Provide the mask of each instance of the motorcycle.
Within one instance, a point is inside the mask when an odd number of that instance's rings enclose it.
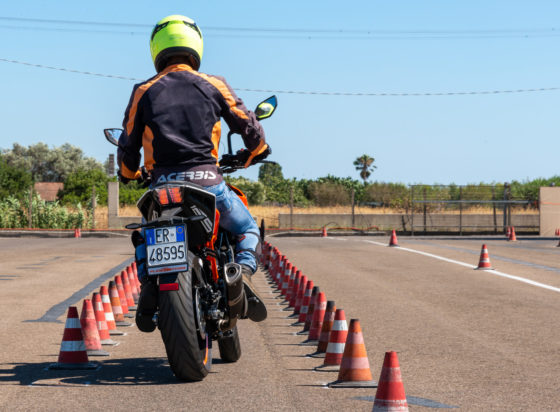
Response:
[[[169,181],[158,184],[149,184],[149,177],[144,169],[142,181],[151,187],[142,196],[136,204],[146,222],[129,224],[125,228],[142,231],[146,247],[146,261],[147,281],[157,285],[157,310],[152,320],[160,330],[171,369],[178,379],[188,381],[200,381],[206,377],[212,366],[212,342],[217,340],[221,359],[225,362],[235,362],[242,356],[237,323],[247,302],[243,290],[241,266],[233,261],[235,240],[231,234],[220,228],[215,196],[200,186],[186,181]],[[231,131],[227,139],[228,153],[223,155],[220,163],[221,173],[231,173],[245,166],[232,154]],[[259,121],[271,116],[277,105],[276,97],[272,96],[256,106],[255,114]],[[106,140],[117,146],[122,129],[104,129]],[[246,197],[240,190],[230,186],[247,206]],[[262,163],[274,163],[263,159]]]

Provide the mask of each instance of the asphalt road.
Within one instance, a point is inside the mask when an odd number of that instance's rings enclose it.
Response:
[[[560,310],[560,249],[551,241],[523,240],[513,243],[500,238],[487,241],[492,265],[500,273],[472,270],[478,262],[482,240],[399,238],[399,248],[387,248],[388,238],[370,237],[270,238],[269,240],[346,312],[347,319],[360,319],[372,374],[378,380],[385,351],[397,350],[410,410],[424,410],[454,407],[466,411],[494,410],[499,411],[560,410]],[[313,372],[322,361],[304,356],[315,349],[299,345],[306,337],[294,335],[297,329],[261,272],[255,281],[266,299],[270,317],[263,323],[240,322],[243,357],[235,364],[221,363],[215,346],[213,371],[202,383],[178,383],[168,366],[159,333],[143,334],[134,327],[122,328],[128,335],[114,338],[121,345],[107,349],[110,357],[92,358],[103,365],[96,371],[52,371],[45,368],[57,360],[68,305],[75,304],[81,310],[81,299],[88,297],[133,258],[129,239],[72,239],[0,238],[0,323],[2,327],[0,337],[0,410],[113,410],[117,409],[148,410],[164,409],[214,411],[332,410],[371,411],[375,389],[325,389],[323,384],[337,379],[336,372]]]

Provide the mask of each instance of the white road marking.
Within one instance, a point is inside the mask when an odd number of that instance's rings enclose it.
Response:
[[[515,280],[538,287],[560,293],[560,288],[555,287],[528,279],[521,277],[501,272],[494,270],[484,270],[483,272],[510,279]],[[399,246],[393,249],[405,251],[422,255],[462,266],[473,269],[477,267],[467,263],[447,258],[437,255],[412,249]],[[380,246],[387,247],[387,244],[368,240],[363,240],[363,242],[374,244]]]

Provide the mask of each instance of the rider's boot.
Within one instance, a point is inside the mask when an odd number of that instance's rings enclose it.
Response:
[[[133,231],[131,238],[132,242],[135,248],[135,258],[138,270],[138,274],[141,284],[140,294],[139,295],[135,319],[138,329],[143,332],[154,332],[156,325],[152,320],[157,310],[157,302],[158,292],[157,285],[149,279],[146,273],[146,247],[141,231]]]
[[[245,265],[241,265],[242,269],[242,273],[245,293],[247,300],[248,305],[246,313],[246,316],[250,319],[255,322],[261,322],[267,318],[267,310],[263,300],[252,283],[251,279],[253,275],[253,271],[249,267]]]
[[[157,302],[158,292],[157,285],[153,282],[146,279],[141,285],[140,296],[139,294],[135,319],[138,329],[143,332],[154,332],[156,325],[153,320],[154,315],[157,310]]]

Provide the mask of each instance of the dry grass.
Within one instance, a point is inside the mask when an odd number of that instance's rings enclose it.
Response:
[[[290,206],[263,206],[255,205],[248,208],[259,224],[263,218],[269,227],[278,227],[278,214],[290,214]],[[293,207],[293,214],[351,214],[351,206],[333,206],[331,207]],[[381,214],[406,213],[406,211],[397,209],[385,208],[355,207],[355,215]],[[98,206],[96,209],[95,218],[96,228],[103,229],[108,227],[107,206]],[[463,209],[463,214],[493,214],[492,208],[486,207],[478,207],[474,206]],[[136,206],[124,206],[119,209],[119,216],[141,216]],[[513,213],[534,214],[539,214],[538,210],[534,209],[529,209],[525,210],[521,208],[513,210]],[[431,211],[428,213],[459,214],[459,210],[447,210],[443,209]],[[501,209],[497,208],[497,213],[501,214]]]

